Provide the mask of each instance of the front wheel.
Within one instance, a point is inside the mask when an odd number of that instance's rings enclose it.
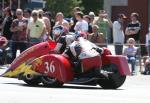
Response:
[[[102,79],[99,80],[98,83],[102,88],[107,89],[115,89],[119,87],[125,82],[126,78],[126,76],[124,75],[120,75],[120,73],[116,65],[115,64],[111,64],[111,65],[104,66],[103,69],[108,72],[112,72],[109,74],[108,73],[108,78]]]
[[[64,84],[62,83],[61,83],[55,78],[44,76],[40,78],[42,79],[41,80],[44,86],[51,87],[60,87]]]
[[[23,76],[23,81],[29,85],[32,86],[38,86],[41,82],[41,77],[40,76],[36,76],[28,75],[24,77]]]

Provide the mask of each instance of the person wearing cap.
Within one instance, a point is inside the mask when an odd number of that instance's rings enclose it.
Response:
[[[78,20],[77,20],[75,16],[77,12],[81,12],[81,8],[79,7],[74,7],[72,12],[73,14],[73,15],[70,19],[70,32],[75,32],[74,28]]]
[[[88,26],[88,34],[92,33],[92,29],[91,18],[89,15],[84,15],[83,18],[86,22],[87,20]]]
[[[123,47],[125,36],[123,29],[124,30],[123,24],[124,26],[124,21],[127,17],[123,14],[118,14],[117,20],[113,22],[113,41],[115,45],[115,51],[116,55],[121,55],[122,53]]]
[[[75,16],[78,21],[75,26],[74,29],[77,33],[79,31],[82,32],[88,32],[88,22],[83,19],[84,14],[82,13],[84,12],[77,12]]]
[[[94,25],[95,15],[95,13],[91,11],[90,13],[89,11],[89,15],[91,19],[90,23],[92,24],[90,25]]]
[[[139,14],[137,13],[131,13],[130,20],[131,18],[131,22],[127,25],[125,32],[127,39],[130,38],[134,38],[136,42],[139,42],[140,40],[140,36],[141,24],[138,19],[139,18]]]

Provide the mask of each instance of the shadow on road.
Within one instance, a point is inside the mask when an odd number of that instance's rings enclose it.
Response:
[[[123,89],[119,89],[121,88],[115,89],[104,89],[100,87],[94,86],[80,85],[65,85],[61,87],[50,87],[44,86],[40,84],[41,85],[31,86],[27,84],[21,83],[2,83],[5,84],[9,84],[21,86],[28,87],[42,88],[47,88],[60,89],[75,89],[88,90],[125,90]]]

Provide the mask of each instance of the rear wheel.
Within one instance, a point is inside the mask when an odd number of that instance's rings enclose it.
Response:
[[[41,78],[42,82],[44,86],[51,87],[60,87],[64,84],[62,83],[61,83],[55,78],[44,76],[42,77]]]
[[[104,66],[103,69],[108,72],[111,72],[109,73],[108,74],[108,78],[102,79],[99,80],[98,83],[102,88],[107,89],[115,89],[119,87],[125,82],[126,78],[126,76],[124,75],[120,75],[119,69],[118,71],[116,64],[115,66],[115,64],[111,64],[111,65]]]

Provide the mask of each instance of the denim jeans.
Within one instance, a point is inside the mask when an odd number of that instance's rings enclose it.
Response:
[[[136,60],[135,56],[127,56],[128,58],[128,63],[132,64],[131,65],[132,73],[137,72],[135,70],[135,66]]]
[[[42,39],[34,38],[30,38],[30,45],[28,46],[32,46],[41,42],[42,42]]]

